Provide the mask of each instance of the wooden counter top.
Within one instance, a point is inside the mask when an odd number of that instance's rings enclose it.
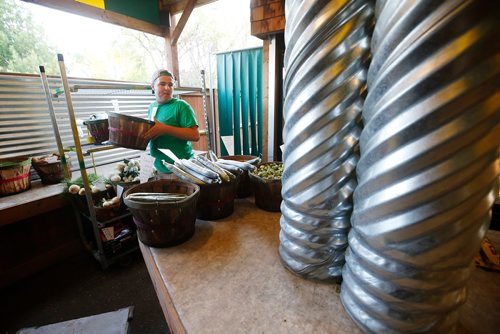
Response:
[[[195,234],[192,239],[178,246],[167,248],[152,248],[141,243],[141,250],[159,298],[160,303],[172,333],[316,333],[344,333],[355,334],[361,332],[348,315],[341,304],[338,285],[315,282],[306,280],[291,273],[281,264],[278,252],[280,224],[280,213],[271,213],[258,209],[251,198],[235,201],[235,211],[229,218],[213,221],[197,220]],[[472,291],[471,296],[477,299],[467,303],[478,306],[478,298],[488,299],[481,309],[489,309],[489,313],[469,314],[462,322],[461,333],[469,333],[465,328],[475,328],[475,324],[489,321],[485,331],[474,331],[474,333],[488,333],[488,328],[500,328],[500,273],[487,272],[477,269],[473,278],[478,274],[485,293],[481,294]]]
[[[0,220],[0,227],[6,225],[50,211],[57,209],[69,204],[63,196],[63,184],[44,185],[39,181],[33,181],[29,190],[16,194],[0,197],[0,213],[2,217]]]

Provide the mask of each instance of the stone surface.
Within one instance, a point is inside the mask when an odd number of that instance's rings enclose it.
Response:
[[[308,281],[294,275],[283,267],[278,254],[280,213],[266,212],[255,207],[252,199],[236,200],[234,213],[225,219],[210,221],[197,220],[195,234],[192,239],[179,246],[161,249],[142,246],[146,261],[153,260],[163,281],[154,284],[164,284],[186,331],[192,333],[361,333],[345,312],[341,304],[337,285]]]
[[[253,198],[235,200],[235,212],[225,219],[213,221],[197,220],[195,236],[181,245],[169,248],[153,248],[141,245],[141,249],[169,326],[174,333],[343,333],[355,334],[362,333],[348,315],[341,304],[338,285],[306,280],[291,273],[281,264],[278,252],[280,226],[279,221],[281,214],[268,212],[258,209],[253,202]],[[476,269],[469,285],[470,296],[461,313],[462,317],[458,333],[494,333],[494,329],[500,327],[500,286],[499,273]],[[491,240],[498,246],[500,242],[499,231],[490,231]]]

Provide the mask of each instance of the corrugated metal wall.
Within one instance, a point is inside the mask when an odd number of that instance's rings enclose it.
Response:
[[[47,103],[40,77],[36,75],[25,75],[5,73],[0,73],[0,159],[23,155],[34,156],[57,152],[57,146],[50,117]],[[142,89],[131,90],[115,88],[119,86],[129,85],[132,83],[68,78],[70,86],[78,85],[109,86],[111,89],[80,89],[72,94],[72,98],[76,119],[86,120],[93,114],[114,110],[112,100],[117,99],[121,112],[138,117],[146,117],[148,105],[154,100],[154,96],[145,84],[138,84]],[[64,92],[52,99],[61,138],[65,147],[74,146]],[[110,150],[98,152],[94,154],[96,165],[100,165],[118,161],[126,157],[139,156],[139,151],[120,148]],[[57,89],[62,89],[61,79],[57,77],[48,77],[51,92],[55,93]],[[86,157],[86,166],[92,166],[91,157]],[[76,153],[70,157],[76,162]],[[78,165],[73,162],[73,169]],[[87,138],[82,138],[82,144]]]

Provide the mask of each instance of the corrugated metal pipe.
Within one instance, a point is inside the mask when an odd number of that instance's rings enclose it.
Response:
[[[331,281],[340,280],[352,210],[352,195],[356,185],[355,169],[358,159],[358,141],[361,130],[361,112],[366,89],[366,77],[369,60],[370,37],[373,27],[374,7],[371,2],[366,1],[286,1],[285,60],[284,147],[283,151],[284,171],[282,179],[282,192],[280,244],[279,251],[284,266],[294,273],[309,279]]]
[[[489,226],[491,208],[498,193],[500,130],[500,66],[498,34],[499,1],[378,1],[376,9],[376,23],[372,43],[372,60],[368,75],[368,92],[363,111],[365,126],[360,138],[361,157],[357,166],[358,184],[354,194],[354,209],[341,291],[341,300],[354,321],[365,331],[371,333],[452,333],[457,331],[459,309],[466,299],[466,284],[473,268],[473,259]]]

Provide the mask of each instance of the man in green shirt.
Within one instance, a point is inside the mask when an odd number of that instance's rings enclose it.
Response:
[[[148,118],[156,123],[151,129],[144,134],[145,139],[150,139],[150,153],[155,159],[154,166],[157,170],[159,174],[159,178],[172,178],[171,171],[162,164],[162,160],[172,163],[174,162],[159,150],[160,148],[169,149],[180,159],[189,159],[193,157],[192,144],[190,142],[199,140],[200,136],[198,129],[198,123],[192,108],[186,101],[172,97],[176,78],[167,70],[158,70],[153,74],[151,86],[157,100],[149,105],[148,114]]]

